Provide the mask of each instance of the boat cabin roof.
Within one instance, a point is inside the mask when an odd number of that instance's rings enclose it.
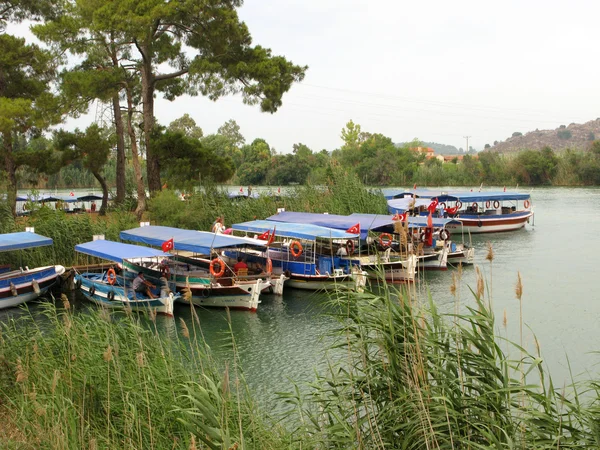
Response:
[[[23,249],[45,246],[52,245],[53,241],[52,239],[32,232],[18,232],[14,233],[0,234],[0,252]]]
[[[74,246],[77,252],[104,259],[116,262],[121,263],[125,260],[136,258],[147,258],[151,257],[160,258],[167,258],[171,256],[169,253],[165,253],[156,249],[106,240],[97,240],[81,244]]]
[[[257,220],[232,225],[232,230],[254,233],[263,233],[267,231],[275,231],[275,235],[288,238],[309,240],[313,241],[318,238],[341,239],[354,239],[360,236],[357,234],[348,233],[344,231],[332,228],[305,223],[276,222],[268,220]]]
[[[457,191],[421,190],[417,189],[412,191],[398,192],[390,197],[386,196],[389,199],[395,199],[411,197],[432,199],[437,198],[439,202],[454,201],[460,201],[464,203],[471,202],[494,201],[527,200],[531,197],[529,193],[508,192],[500,191],[481,191],[483,192]]]
[[[120,232],[120,238],[127,241],[136,242],[158,247],[168,240],[173,239],[174,246],[174,250],[187,251],[200,254],[210,254],[212,249],[249,247],[261,249],[266,247],[266,241],[202,231],[188,230],[171,227],[159,226],[146,226]]]

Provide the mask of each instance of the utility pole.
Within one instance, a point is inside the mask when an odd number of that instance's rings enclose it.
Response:
[[[469,151],[469,138],[472,136],[463,136],[466,140],[466,149],[465,153],[468,153]]]

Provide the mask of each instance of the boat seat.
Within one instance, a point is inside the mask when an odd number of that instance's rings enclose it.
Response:
[[[240,277],[247,277],[248,275],[248,268],[241,268],[237,270],[237,276]]]

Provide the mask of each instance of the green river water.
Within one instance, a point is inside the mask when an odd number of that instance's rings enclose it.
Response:
[[[523,281],[523,299],[524,345],[534,352],[534,332],[540,342],[543,359],[558,387],[569,380],[569,363],[577,378],[596,377],[598,357],[594,352],[600,350],[600,288],[596,284],[600,277],[595,261],[600,253],[600,188],[546,188],[532,191],[535,220],[524,229],[515,232],[474,235],[471,240],[476,249],[476,264],[480,266],[490,284],[498,334],[519,341],[519,303],[515,296],[517,273],[521,273]],[[292,380],[301,383],[313,381],[316,371],[325,370],[327,358],[339,357],[326,351],[333,340],[326,335],[337,326],[335,320],[327,314],[327,297],[323,294],[287,289],[283,297],[265,296],[256,313],[231,311],[231,324],[241,364],[247,381],[259,399],[268,405],[276,391],[292,391]],[[221,361],[231,359],[232,349],[223,343],[229,339],[227,317],[223,310],[197,310],[204,337]],[[426,273],[425,282],[417,287],[425,300],[427,288],[441,310],[451,312],[455,307],[455,300],[449,290],[453,268],[446,272]],[[168,334],[180,327],[179,316],[191,325],[190,307],[180,306],[175,310],[175,318],[159,317],[159,326]],[[463,272],[460,296],[461,306],[473,302],[467,286],[476,286],[475,267],[466,267]],[[495,256],[492,266],[485,259],[488,240],[493,245]],[[0,320],[22,313],[18,309],[0,311]],[[86,309],[89,305],[80,298],[73,298],[80,309]],[[502,323],[505,310],[507,318],[506,329]]]

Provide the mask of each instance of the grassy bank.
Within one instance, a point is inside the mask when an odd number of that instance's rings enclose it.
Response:
[[[336,214],[349,214],[353,212],[386,213],[387,209],[386,201],[381,193],[372,193],[353,175],[340,169],[332,171],[332,177],[326,186],[299,186],[280,197],[265,195],[255,199],[230,199],[226,191],[213,185],[207,185],[183,202],[174,191],[165,190],[155,195],[149,202],[149,210],[144,220],[150,220],[152,224],[208,231],[217,216],[224,216],[226,225],[257,219],[263,219],[276,213],[278,208],[294,211],[327,212]],[[54,239],[54,246],[0,254],[0,264],[10,264],[17,267],[26,265],[30,267],[58,264],[69,266],[76,264],[85,264],[88,259],[74,252],[75,244],[91,241],[94,235],[103,234],[107,240],[119,240],[119,233],[124,230],[137,227],[139,223],[132,212],[121,209],[111,211],[104,217],[93,214],[81,214],[73,215],[43,207],[35,211],[30,217],[14,220],[7,205],[0,202],[0,233],[23,231],[26,226],[34,226],[35,232]]]

